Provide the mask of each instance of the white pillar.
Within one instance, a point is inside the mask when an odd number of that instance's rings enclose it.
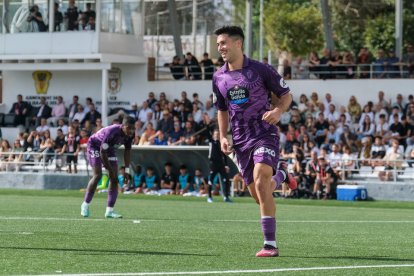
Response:
[[[192,31],[193,49],[193,56],[196,56],[196,38],[197,20],[197,1],[195,0],[193,0],[192,11]]]
[[[55,31],[54,27],[55,27],[54,23],[55,19],[55,11],[54,7],[55,5],[55,1],[53,0],[49,0],[49,32],[53,32]]]
[[[403,49],[403,0],[396,0],[395,3],[395,52],[397,57],[401,59],[402,57]]]
[[[103,126],[108,126],[108,81],[108,71],[107,69],[103,69],[102,72],[102,89],[101,94],[102,108],[101,112],[102,118],[102,122]]]
[[[95,25],[95,34],[94,45],[94,49],[95,53],[99,53],[100,51],[99,46],[100,48],[99,37],[100,39],[101,25],[101,1],[96,1],[95,10],[96,14]]]

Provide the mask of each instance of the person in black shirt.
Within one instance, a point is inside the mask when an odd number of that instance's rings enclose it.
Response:
[[[176,175],[172,172],[172,165],[170,162],[166,162],[164,166],[165,170],[161,177],[160,186],[161,189],[159,191],[160,194],[174,194],[177,183],[177,179]]]
[[[96,13],[95,11],[91,9],[91,3],[87,3],[86,6],[86,11],[83,12],[83,13],[85,16],[85,21],[88,22],[89,22],[90,17],[95,18],[96,18]]]
[[[167,63],[163,66],[169,67],[172,75],[175,80],[184,80],[186,79],[185,72],[185,66],[180,62],[180,58],[178,56],[174,56],[172,61],[171,63]]]
[[[221,150],[221,145],[219,139],[219,130],[215,129],[213,133],[212,138],[209,142],[209,164],[210,170],[208,182],[209,185],[208,190],[208,202],[211,203],[213,202],[212,195],[213,181],[217,174],[220,174],[221,182],[222,186],[222,190],[224,194],[224,202],[232,202],[230,198],[230,186],[228,174],[227,157]]]
[[[214,73],[214,65],[213,61],[209,58],[209,54],[208,53],[204,53],[203,56],[203,60],[200,61],[200,65],[202,65],[204,70],[204,80],[211,80]]]
[[[15,114],[14,123],[15,126],[20,125],[25,125],[26,119],[26,115],[27,117],[30,106],[27,102],[23,101],[23,99],[22,95],[19,94],[17,97],[17,102],[15,102],[9,112],[11,114]]]
[[[69,5],[65,14],[65,18],[69,19],[68,20],[68,30],[71,31],[78,30],[78,21],[79,13],[78,9],[75,5],[75,0],[69,0]]]
[[[196,57],[195,57],[189,52],[187,53],[186,54],[186,58],[184,62],[184,65],[187,66],[188,74],[188,78],[194,80],[201,80],[202,78],[202,71],[198,61]]]

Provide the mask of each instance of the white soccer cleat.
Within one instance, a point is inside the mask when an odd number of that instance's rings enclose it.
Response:
[[[84,217],[88,217],[90,216],[89,205],[84,202],[83,204],[82,202],[81,209],[81,215]]]

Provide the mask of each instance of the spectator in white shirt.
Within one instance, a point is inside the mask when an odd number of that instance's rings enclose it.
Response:
[[[329,107],[326,118],[329,121],[327,122],[333,123],[337,122],[339,118],[339,114],[336,110],[336,108],[334,104],[330,104]]]
[[[138,119],[142,122],[144,123],[147,122],[148,115],[147,115],[150,111],[152,114],[152,110],[150,107],[149,109],[148,102],[146,101],[144,101],[138,115]]]
[[[84,110],[83,106],[79,104],[77,107],[77,111],[74,115],[72,119],[72,121],[78,120],[79,122],[83,122],[82,121],[84,118],[86,114],[86,112]]]

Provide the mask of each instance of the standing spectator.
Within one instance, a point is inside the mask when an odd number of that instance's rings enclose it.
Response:
[[[61,25],[63,22],[63,16],[62,12],[59,11],[59,3],[56,3],[55,1],[54,8],[54,31],[58,31],[57,32],[61,31]]]
[[[370,53],[366,47],[364,47],[360,49],[358,56],[357,61],[359,68],[360,73],[359,77],[362,78],[370,78],[370,65],[372,61],[372,57]]]
[[[92,4],[90,3],[86,3],[86,9],[83,13],[85,17],[86,22],[89,22],[89,20],[92,16],[92,18],[96,18],[96,13],[93,9],[92,11]]]
[[[204,53],[203,55],[203,59],[200,61],[200,65],[203,67],[204,73],[204,80],[211,80],[214,72],[215,70],[213,61],[209,58],[209,54],[208,53]]]
[[[181,102],[179,103],[183,104],[183,109],[184,121],[186,121],[188,116],[188,115],[192,113],[192,110],[193,106],[191,102],[187,97],[187,93],[186,91],[182,91],[181,94]]]
[[[192,98],[193,96],[193,100],[192,102],[193,106],[195,104],[199,107],[197,108],[203,111],[204,109],[204,105],[199,99],[199,94],[197,93],[193,93]]]
[[[10,114],[14,114],[15,115],[14,122],[14,126],[23,125],[27,124],[26,123],[26,117],[27,117],[30,106],[29,105],[27,102],[23,101],[23,98],[21,94],[17,95],[17,102],[13,103],[12,107],[9,112]]]
[[[308,69],[307,71],[306,65],[303,64],[303,61],[301,56],[298,56],[296,59],[295,63],[293,63],[293,78],[296,79],[304,79],[308,77],[309,71]]]
[[[292,69],[289,63],[289,60],[288,59],[284,59],[283,62],[283,78],[287,80],[290,80],[292,77]]]
[[[68,167],[68,173],[72,173],[72,160],[74,164],[74,172],[76,175],[77,171],[77,167],[78,155],[80,150],[80,146],[79,141],[80,141],[80,137],[76,135],[76,133],[73,127],[69,127],[68,135],[66,136],[65,140],[65,144],[61,152],[62,154],[66,154],[66,160]]]
[[[89,20],[85,22],[87,22],[87,23],[84,29],[86,31],[95,31],[96,27],[95,17],[89,17]]]
[[[32,32],[46,32],[47,30],[47,28],[43,20],[42,14],[39,11],[39,7],[36,5],[35,5],[30,8],[30,13],[27,18],[27,21],[30,22]]]
[[[351,79],[354,78],[356,69],[355,66],[355,60],[353,55],[351,52],[347,51],[344,56],[342,61],[344,72],[346,69],[346,77],[347,79]]]
[[[391,78],[397,78],[401,77],[400,70],[400,61],[399,57],[396,56],[395,51],[394,49],[390,49],[388,53],[389,55],[387,59],[386,60],[386,68],[388,73],[388,77]]]
[[[54,151],[56,155],[56,170],[60,172],[64,162],[63,156],[60,154],[63,150],[65,143],[66,143],[65,138],[66,138],[65,135],[62,130],[58,128],[57,131],[57,135],[54,141]]]
[[[68,30],[71,31],[78,30],[78,21],[79,13],[78,9],[75,5],[75,0],[69,0],[69,5],[65,14],[65,17],[68,21]]]
[[[66,109],[65,105],[61,96],[58,96],[56,105],[52,108],[51,115],[51,117],[47,119],[47,123],[51,125],[52,126],[56,126],[58,120],[63,118],[64,117],[66,113]]]
[[[319,78],[319,73],[318,73],[320,70],[319,66],[320,64],[320,60],[317,53],[314,51],[312,51],[309,56],[309,61],[308,59],[309,67],[309,72],[311,73],[310,77]]]
[[[374,76],[376,78],[385,78],[386,76],[386,68],[385,68],[387,60],[384,49],[380,48],[377,52],[377,58],[374,60],[373,65],[374,66],[373,68],[375,73]]]
[[[402,61],[404,65],[404,71],[406,71],[408,72],[403,74],[405,75],[403,76],[413,78],[414,76],[414,48],[412,44],[408,44],[406,48],[407,50],[406,54],[403,57]]]
[[[188,74],[188,78],[194,80],[201,80],[202,78],[202,73],[201,68],[198,61],[196,57],[195,57],[189,52],[186,53],[186,58],[184,64],[187,68]]]

